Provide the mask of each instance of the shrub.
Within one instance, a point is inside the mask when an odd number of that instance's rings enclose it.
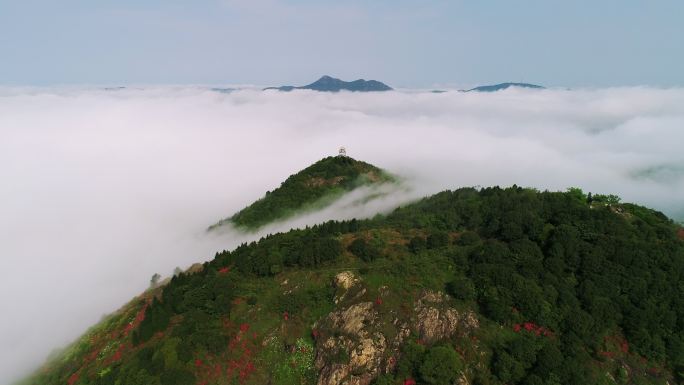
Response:
[[[441,385],[453,383],[459,375],[463,368],[463,364],[454,349],[449,346],[437,346],[428,350],[423,359],[419,369],[420,377],[424,383],[431,385]]]
[[[366,262],[370,262],[374,260],[380,256],[379,250],[373,245],[365,240],[361,238],[357,238],[349,245],[348,250],[356,256]]]

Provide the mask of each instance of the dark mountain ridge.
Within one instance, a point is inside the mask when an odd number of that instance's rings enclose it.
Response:
[[[481,86],[466,90],[460,90],[463,92],[494,92],[507,89],[512,87],[515,88],[541,89],[545,89],[545,87],[538,85],[527,83],[515,83],[507,82],[493,85],[489,85]]]
[[[337,92],[341,91],[364,92],[389,91],[393,89],[380,81],[359,79],[354,81],[348,82],[325,75],[316,81],[308,85],[302,86],[292,86],[270,87],[265,88],[264,90],[268,90],[291,91],[297,89],[314,90],[324,92]]]

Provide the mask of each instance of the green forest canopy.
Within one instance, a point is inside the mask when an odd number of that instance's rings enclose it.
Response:
[[[416,289],[446,290],[458,302],[477,311],[482,319],[481,341],[488,353],[472,362],[454,354],[454,345],[444,341],[428,348],[411,343],[404,345],[396,371],[376,379],[378,384],[401,384],[409,377],[427,385],[455,378],[453,372],[440,373],[439,368],[470,369],[476,384],[604,384],[608,372],[616,383],[662,383],[666,380],[683,381],[684,365],[684,249],[678,226],[661,213],[637,205],[617,203],[619,199],[590,198],[577,188],[568,192],[540,192],[515,186],[445,191],[370,220],[332,221],[309,228],[273,235],[219,254],[199,272],[176,275],[149,306],[145,319],[131,332],[130,358],[108,364],[83,363],[87,349],[38,375],[40,385],[59,384],[81,372],[71,384],[172,384],[202,376],[201,363],[208,358],[230,353],[231,335],[223,327],[226,317],[239,322],[244,307],[261,310],[258,321],[265,332],[276,330],[282,317],[299,317],[302,327],[290,332],[292,338],[306,338],[312,334],[311,325],[334,306],[330,285],[316,280],[302,281],[304,288],[289,296],[279,294],[280,279],[290,274],[356,268],[362,279],[389,281],[400,302],[409,300]],[[243,380],[273,378],[276,368],[254,367]],[[235,305],[238,298],[247,298],[247,305]],[[259,343],[248,351],[259,355]]]

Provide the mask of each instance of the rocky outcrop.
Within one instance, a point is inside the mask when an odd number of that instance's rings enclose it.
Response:
[[[420,339],[428,343],[432,343],[442,339],[449,338],[458,332],[467,333],[479,327],[479,322],[474,312],[468,311],[459,313],[456,309],[451,308],[446,305],[447,296],[440,292],[426,291],[423,295],[414,305],[415,318],[414,325]]]
[[[350,271],[345,271],[340,273],[335,276],[334,281],[335,287],[340,288],[344,290],[348,290],[360,280]]]
[[[457,333],[469,333],[480,325],[473,312],[460,312],[448,306],[447,296],[440,292],[426,291],[414,304],[413,315],[409,318],[398,316],[396,310],[385,309],[382,315],[378,308],[382,301],[364,301],[350,304],[330,313],[315,325],[316,330],[326,330],[317,336],[315,365],[319,373],[317,385],[368,385],[380,374],[389,372],[393,369],[402,346],[408,337],[414,332],[428,344],[453,336]],[[343,298],[347,293],[366,293],[365,288],[361,288],[360,280],[350,272],[344,272],[335,276],[334,283]],[[388,288],[380,288],[380,296],[388,294]],[[344,303],[353,302],[359,298],[358,294],[353,296]]]
[[[387,342],[385,336],[381,333],[373,330],[373,325],[377,322],[378,314],[372,302],[362,302],[329,314],[323,321],[327,329],[333,331],[332,335],[322,337],[322,341],[317,344],[316,368],[320,371],[318,385],[332,385],[336,384],[357,385],[367,385],[377,376],[380,369],[383,365],[384,354],[387,348]]]
[[[334,286],[338,289],[333,302],[336,304],[346,300],[352,300],[360,298],[366,293],[366,289],[361,285],[356,285],[361,281],[350,271],[344,271],[336,275],[334,279]]]
[[[328,331],[330,335],[322,335],[317,341],[317,352],[315,365],[319,372],[318,385],[368,385],[387,365],[385,354],[388,348],[388,342],[385,336],[377,330],[376,326],[379,322],[379,315],[374,302],[364,301],[351,304],[331,313],[317,325]],[[335,276],[333,283],[338,290],[334,301],[338,304],[352,302],[364,296],[366,289],[352,272],[344,271]]]

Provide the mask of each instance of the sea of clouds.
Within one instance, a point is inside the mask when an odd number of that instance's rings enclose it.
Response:
[[[558,191],[575,185],[595,193],[616,193],[625,200],[654,207],[677,219],[684,218],[684,89],[623,88],[580,90],[510,90],[493,93],[436,93],[412,91],[372,93],[263,92],[251,89],[225,93],[202,87],[155,87],[108,90],[96,88],[0,88],[0,307],[0,383],[8,383],[38,366],[53,349],[66,345],[102,317],[145,289],[155,271],[167,277],[175,268],[210,259],[216,250],[229,249],[263,234],[332,219],[371,216],[421,196],[460,186],[518,185]],[[245,234],[228,228],[208,235],[207,226],[231,214],[278,186],[286,177],[325,156],[335,155],[339,146],[346,146],[349,155],[405,177],[404,188],[384,190],[382,198],[366,202],[365,197],[378,191],[358,190],[329,208],[273,225],[257,234]]]

